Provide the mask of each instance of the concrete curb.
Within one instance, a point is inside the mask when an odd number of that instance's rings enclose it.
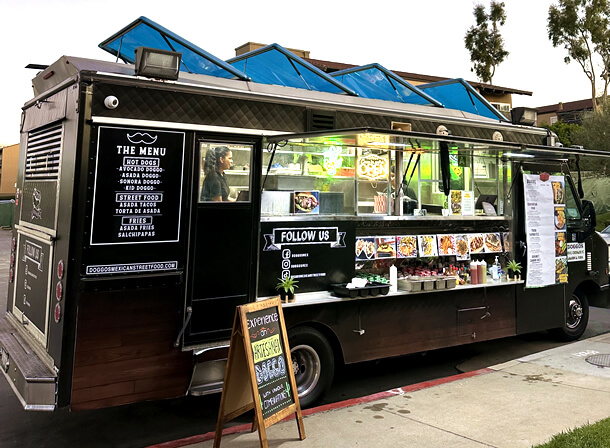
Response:
[[[330,411],[351,407],[408,393],[430,388],[441,385],[494,372],[495,370],[488,368],[487,368],[429,381],[419,383],[390,390],[362,397],[342,401],[304,410],[302,412],[304,417]],[[215,432],[208,432],[208,433],[152,445],[145,448],[180,448],[208,441],[213,440],[215,436]],[[228,435],[231,435],[251,432],[252,425],[246,424],[225,428],[223,431],[223,438]],[[290,416],[281,422],[293,420],[294,416]]]

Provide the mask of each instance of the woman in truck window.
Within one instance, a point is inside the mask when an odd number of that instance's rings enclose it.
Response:
[[[233,162],[232,153],[230,149],[224,145],[207,151],[205,156],[204,171],[204,179],[201,194],[201,202],[207,202],[211,201],[216,202],[235,201],[229,197],[230,189],[223,171],[230,169]]]

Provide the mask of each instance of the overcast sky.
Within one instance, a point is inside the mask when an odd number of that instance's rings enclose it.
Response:
[[[305,1],[227,0],[170,1],[106,0],[102,1],[76,0],[0,0],[0,54],[4,63],[0,74],[0,145],[19,143],[20,107],[32,97],[31,80],[37,72],[23,68],[29,63],[50,64],[63,55],[76,56],[114,61],[114,57],[99,48],[99,43],[140,16],[147,17],[222,59],[233,57],[235,48],[249,41],[261,43],[277,43],[285,47],[308,50],[312,58],[360,65],[376,62],[389,69],[476,81],[464,42],[466,30],[474,24],[473,9],[475,2],[489,6],[489,0],[409,0],[361,1],[309,0]],[[546,23],[551,0],[505,0],[508,21],[501,31],[510,55],[497,69],[493,84],[533,92],[533,96],[514,95],[512,105],[533,107],[590,98],[590,83],[577,63],[564,64],[564,49],[554,49],[547,37]]]

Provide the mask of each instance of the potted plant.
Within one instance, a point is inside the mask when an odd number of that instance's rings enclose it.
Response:
[[[299,287],[295,284],[299,282],[291,276],[288,276],[284,278],[278,278],[279,282],[276,286],[276,288],[279,292],[280,297],[283,302],[294,302],[295,298],[294,297],[294,289]]]
[[[450,215],[450,211],[449,206],[448,195],[443,203],[442,216],[448,216]]]
[[[516,281],[520,279],[521,264],[520,263],[515,261],[516,260],[511,260],[507,263],[507,267],[506,265],[508,271],[509,279],[511,278]]]

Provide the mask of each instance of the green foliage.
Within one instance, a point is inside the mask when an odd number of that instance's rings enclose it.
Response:
[[[471,69],[481,81],[491,83],[497,66],[504,61],[509,54],[504,48],[504,41],[499,31],[499,27],[505,24],[506,18],[504,2],[498,2],[492,1],[490,5],[490,12],[487,14],[483,5],[479,4],[475,5],[473,13],[476,21],[476,25],[471,27],[467,32],[465,36],[465,44],[466,48],[470,53],[473,66]]]
[[[595,229],[596,231],[600,232],[604,229],[610,225],[610,212],[606,213],[596,215],[596,218],[597,223]]]
[[[545,122],[539,126],[550,130],[556,134],[559,140],[565,147],[569,147],[573,145],[574,135],[580,131],[581,127],[580,125],[573,123],[565,123],[561,121],[557,121],[551,125]]]
[[[515,260],[511,260],[507,263],[506,268],[509,270],[514,272],[515,273],[520,273],[521,271],[521,263],[515,261]]]
[[[294,293],[294,288],[298,288],[298,285],[295,284],[298,283],[298,280],[295,280],[294,277],[290,276],[283,279],[282,278],[278,278],[279,282],[276,286],[276,290],[284,289],[285,293],[286,292]]]
[[[567,432],[563,432],[555,436],[546,444],[538,445],[534,448],[606,448],[610,447],[610,417],[591,425],[583,426]]]
[[[601,102],[597,112],[588,112],[583,115],[582,120],[582,126],[571,134],[573,144],[581,146],[587,149],[610,152],[610,101]],[[604,175],[610,172],[610,163],[608,160],[599,158],[591,159],[584,158],[581,162],[581,170]]]
[[[606,94],[608,83],[608,67],[610,67],[610,7],[607,0],[558,0],[558,5],[550,5],[547,23],[548,36],[555,48],[561,46],[566,50],[567,54],[564,59],[566,64],[574,60],[579,64],[589,80],[591,85],[591,97],[595,102],[597,77],[596,72],[596,59],[601,59],[601,77],[605,82],[604,98]]]

